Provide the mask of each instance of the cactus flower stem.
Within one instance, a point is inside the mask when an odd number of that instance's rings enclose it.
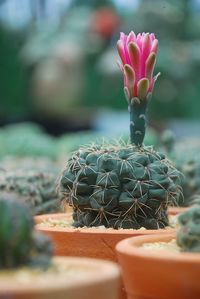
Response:
[[[141,100],[138,98],[133,98],[130,102],[129,106],[130,118],[130,137],[131,143],[136,145],[137,146],[142,146],[145,135],[146,125],[146,115],[147,101]]]

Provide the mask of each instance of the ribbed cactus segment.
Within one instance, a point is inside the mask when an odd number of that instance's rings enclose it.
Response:
[[[42,235],[39,240],[38,233],[34,233],[33,229],[34,227],[34,223],[33,218],[27,205],[15,200],[7,194],[1,193],[0,202],[0,269],[13,268],[25,265],[31,265],[45,267],[49,265],[51,254],[52,256],[52,246],[48,237]],[[45,243],[45,247],[40,245]]]
[[[180,228],[177,234],[177,242],[178,246],[180,246],[182,251],[191,252],[200,252],[200,205],[194,205],[189,209],[185,212],[180,215],[178,219],[179,220]]]
[[[179,173],[170,163],[163,154],[156,152],[150,147],[139,147],[132,145],[119,145],[115,146],[109,145],[96,145],[86,148],[82,148],[73,154],[69,160],[61,178],[60,187],[67,201],[74,208],[74,226],[95,226],[104,225],[105,227],[122,228],[137,228],[144,227],[148,229],[156,229],[168,225],[168,219],[166,213],[167,206],[172,202],[176,201],[180,190],[178,183],[179,179]]]
[[[19,170],[21,171],[9,171],[0,173],[0,190],[6,192],[11,193],[14,198],[20,201],[28,204],[32,210],[34,214],[38,214],[45,213],[58,210],[60,205],[61,198],[57,192],[56,187],[57,184],[55,175],[50,173],[39,171]]]

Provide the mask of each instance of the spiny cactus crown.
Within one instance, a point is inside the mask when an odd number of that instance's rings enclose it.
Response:
[[[14,268],[21,266],[28,266],[47,267],[50,263],[50,259],[52,255],[52,246],[50,241],[48,237],[39,233],[34,232],[34,223],[33,218],[27,205],[15,200],[7,194],[1,193],[0,200],[0,269]]]
[[[120,228],[137,228],[144,227],[148,229],[156,229],[168,225],[168,221],[166,211],[168,205],[176,200],[180,191],[178,184],[179,178],[179,173],[170,163],[163,154],[155,152],[151,147],[140,147],[122,144],[117,146],[105,145],[95,145],[88,147],[82,148],[73,154],[69,160],[66,168],[63,173],[60,184],[61,190],[64,194],[67,201],[73,207],[74,211],[73,217],[75,226],[94,226],[103,225],[107,227]]]
[[[177,234],[177,243],[181,248],[182,251],[195,252],[200,252],[200,205],[198,204],[193,206],[185,212],[180,215],[178,219],[180,226],[180,228]]]

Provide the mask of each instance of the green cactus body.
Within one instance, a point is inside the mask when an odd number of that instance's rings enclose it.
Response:
[[[194,195],[191,199],[191,205],[200,205],[200,193],[198,193]]]
[[[130,133],[131,143],[135,144],[136,145],[141,146],[143,142],[145,134],[146,128],[146,116],[147,100],[140,100],[139,98],[135,97],[136,98],[132,98],[129,105],[130,119]]]
[[[177,203],[181,206],[189,206],[192,204],[193,198],[196,194],[200,193],[200,159],[199,161],[194,158],[189,160],[184,163],[178,163],[177,167],[184,175],[182,178],[181,183],[183,191],[184,196],[184,200],[180,199]]]
[[[55,160],[57,152],[56,143],[54,138],[45,133],[38,125],[31,123],[23,123],[19,124],[11,125],[6,126],[0,130],[0,157],[10,156],[21,157],[47,157],[51,160]]]
[[[180,183],[182,188],[183,194],[177,202],[179,206],[189,206],[193,204],[193,199],[196,195],[200,194],[200,161],[199,148],[200,144],[198,139],[190,138],[186,138],[176,143],[174,135],[171,131],[167,131],[162,134],[161,140],[161,146],[168,155],[177,169],[182,173],[181,179]]]
[[[189,209],[185,212],[180,215],[178,219],[180,226],[180,228],[177,234],[177,243],[180,247],[182,251],[195,252],[200,252],[200,205],[194,205]]]
[[[0,268],[8,267],[13,267],[27,262],[30,253],[31,247],[31,233],[33,226],[33,221],[30,216],[30,212],[27,207],[23,205],[8,198],[8,195],[1,194],[0,203],[0,264]]]
[[[26,171],[20,170],[22,171],[4,172],[2,171],[0,175],[0,190],[4,192],[10,193],[15,198],[19,201],[27,203],[32,210],[34,214],[38,214],[58,211],[60,205],[61,197],[58,193],[56,189],[57,182],[56,181],[55,175],[48,173],[37,171]]]
[[[39,233],[33,233],[34,223],[29,207],[23,203],[20,202],[13,199],[12,195],[5,193],[1,193],[0,202],[0,269],[13,268],[25,265],[31,265],[44,267],[48,266],[52,252],[52,247],[49,239],[45,236],[39,236],[43,241],[40,240],[40,243],[46,243],[46,247],[39,250],[40,246],[39,245],[38,237],[34,236]]]
[[[164,227],[168,224],[168,219],[166,213],[167,206],[177,198],[180,190],[178,185],[179,177],[179,173],[170,163],[163,154],[156,152],[150,147],[138,147],[134,145],[119,145],[115,146],[107,145],[94,145],[87,148],[82,148],[73,154],[69,160],[66,168],[63,173],[60,183],[61,190],[64,194],[67,201],[74,208],[74,226],[95,226],[104,225],[105,227],[122,228],[133,228],[137,229],[143,227],[150,229],[156,229]]]

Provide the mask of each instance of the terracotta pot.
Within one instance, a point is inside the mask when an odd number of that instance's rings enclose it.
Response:
[[[199,281],[200,273],[200,254],[194,253],[189,253],[175,252],[165,249],[161,250],[145,249],[141,247],[144,243],[163,242],[167,242],[175,238],[175,232],[170,234],[165,234],[146,236],[142,236],[134,238],[129,238],[118,243],[116,247],[119,262],[122,269],[122,274],[128,299],[145,299],[149,298],[156,299],[196,299],[200,298],[200,285]]]
[[[27,281],[27,276],[22,275],[22,276],[13,278],[12,274],[7,274],[3,276],[3,271],[0,271],[0,298],[3,299],[7,298],[18,299],[67,299],[103,299],[118,299],[119,290],[120,274],[119,270],[116,264],[111,262],[94,259],[80,258],[59,257],[54,259],[56,265],[61,265],[61,269],[57,272],[49,273],[50,272],[34,275],[31,279]]]
[[[169,207],[168,210],[168,214],[171,215],[176,215],[180,214],[184,212],[189,208],[187,207]]]
[[[88,257],[104,259],[118,262],[115,251],[115,247],[118,242],[126,238],[134,236],[158,234],[159,233],[168,233],[175,230],[170,228],[166,229],[152,230],[139,229],[141,230],[127,229],[123,229],[117,230],[113,229],[73,228],[52,227],[38,226],[36,225],[36,229],[47,234],[51,237],[54,242],[55,248],[55,254],[59,256],[80,256]],[[50,219],[62,220],[71,218],[71,213],[65,213],[67,214],[61,213],[63,214],[50,214],[35,216],[35,220],[36,224],[39,224]]]
[[[109,229],[101,230],[103,229],[92,229],[64,228],[52,227],[36,226],[36,229],[47,234],[51,237],[54,242],[56,255],[63,256],[73,256],[98,258],[112,261],[117,262],[117,257],[115,251],[115,247],[118,242],[126,238],[133,236],[147,235],[161,233],[165,233],[170,231],[174,231],[173,229],[159,230],[139,230],[123,229],[119,230]],[[60,220],[68,218],[71,218],[71,213],[65,214],[52,214],[36,216],[35,218],[36,224],[38,224],[50,218]],[[123,284],[120,295],[120,299],[127,299],[126,295]]]

